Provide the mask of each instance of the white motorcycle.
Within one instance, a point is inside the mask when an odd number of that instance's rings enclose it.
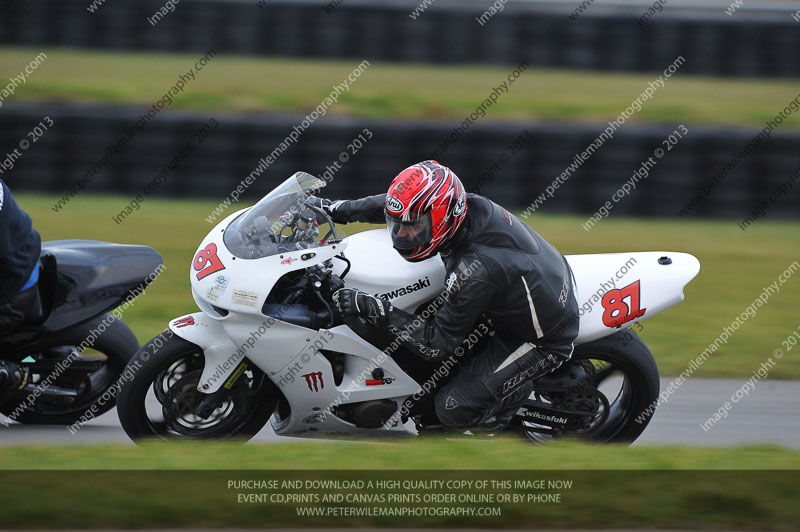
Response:
[[[431,404],[437,388],[446,382],[453,364],[424,362],[405,350],[390,333],[358,318],[344,322],[332,311],[331,293],[345,286],[389,298],[396,307],[428,317],[445,289],[445,269],[439,257],[411,264],[394,251],[386,230],[373,230],[346,237],[327,214],[308,200],[325,182],[299,171],[252,207],[236,212],[217,225],[201,243],[190,267],[192,294],[201,311],[171,320],[168,330],[148,342],[127,365],[132,378],[125,382],[118,397],[118,412],[123,428],[131,438],[198,439],[251,438],[270,420],[276,435],[302,437],[413,436],[440,425]],[[596,442],[631,442],[641,434],[652,417],[659,394],[658,367],[646,345],[627,328],[682,301],[684,287],[699,273],[699,261],[689,254],[669,252],[628,253],[567,256],[576,280],[581,329],[570,361],[535,382],[535,390],[506,429],[538,442],[571,435]],[[493,330],[484,324],[464,341],[464,358],[479,352]]]

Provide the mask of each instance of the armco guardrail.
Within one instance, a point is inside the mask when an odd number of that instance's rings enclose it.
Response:
[[[800,22],[792,17],[790,4],[748,12],[748,2],[731,17],[720,7],[700,9],[675,0],[655,2],[660,9],[642,23],[641,18],[651,3],[604,6],[596,2],[575,15],[580,2],[474,2],[438,0],[412,19],[420,0],[333,0],[182,0],[178,3],[159,0],[116,1],[92,0],[56,0],[38,1],[8,0],[8,6],[0,14],[0,44],[94,48],[139,51],[180,51],[203,52],[212,47],[220,53],[316,58],[350,58],[404,62],[517,64],[523,59],[536,66],[632,71],[657,71],[679,54],[690,59],[683,73],[715,75],[800,77]],[[498,3],[503,11],[486,18],[487,8]],[[158,14],[168,2],[174,9]]]
[[[254,181],[239,194],[248,201],[256,199],[295,171],[302,170],[321,176],[327,169],[332,179],[327,197],[357,197],[384,191],[392,177],[402,168],[429,157],[453,131],[450,122],[365,120],[334,117],[321,118],[280,153],[274,152],[301,121],[303,116],[194,114],[179,112],[163,113],[115,153],[113,147],[140,118],[141,108],[9,104],[4,106],[0,124],[0,160],[10,153],[46,115],[54,124],[0,173],[11,188],[64,195],[99,164],[82,193],[116,193],[135,197],[171,164],[172,168],[150,197],[203,197],[224,200],[251,173]],[[614,204],[613,215],[657,216],[676,217],[698,192],[702,197],[685,212],[686,216],[744,218],[800,165],[800,134],[777,131],[753,149],[705,194],[703,188],[726,167],[759,131],[690,126],[684,135],[678,125],[638,127],[626,124],[574,171],[541,203],[541,211],[593,214],[651,158],[658,163],[634,181],[636,187]],[[438,159],[456,170],[469,189],[476,190],[505,205],[522,210],[532,205],[604,130],[607,124],[492,123],[487,120],[473,125]],[[769,218],[797,218],[800,213],[800,185],[777,197],[769,212]],[[663,142],[672,136],[675,143],[668,149]],[[664,149],[662,157],[654,157],[655,150]],[[210,131],[200,144],[203,129]]]

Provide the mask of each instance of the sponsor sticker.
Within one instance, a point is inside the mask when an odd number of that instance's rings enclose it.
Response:
[[[324,384],[323,375],[321,371],[317,372],[313,372],[306,374],[302,375],[310,391],[318,392],[322,389],[324,389]]]
[[[387,196],[386,201],[386,208],[389,212],[398,213],[404,211],[405,207],[402,201],[394,196]]]
[[[390,377],[389,378],[377,379],[368,379],[364,382],[366,386],[376,386],[387,385],[391,384],[396,380]]]
[[[196,324],[193,316],[189,316],[173,321],[173,326],[177,328],[183,328],[189,326],[193,326]]]
[[[213,302],[217,302],[225,293],[230,283],[230,277],[225,275],[217,275],[214,280],[214,284],[208,289],[207,294],[207,299]]]
[[[247,363],[241,363],[235,372],[231,376],[225,384],[224,383],[224,388],[228,389],[228,390],[232,389],[235,384],[241,376],[247,369]]]
[[[252,307],[256,307],[258,303],[259,298],[259,294],[243,290],[235,289],[232,295],[232,303],[235,304]]]

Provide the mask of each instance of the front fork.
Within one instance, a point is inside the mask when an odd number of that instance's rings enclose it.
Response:
[[[202,398],[196,407],[196,414],[203,419],[208,419],[211,415],[230,395],[232,390],[241,377],[250,366],[251,363],[245,358],[239,365],[222,386],[216,391],[210,394],[204,394]]]

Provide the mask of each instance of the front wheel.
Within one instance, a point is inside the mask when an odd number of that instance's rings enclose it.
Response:
[[[644,342],[633,331],[625,330],[610,336],[576,347],[570,360],[555,372],[536,381],[534,392],[515,419],[511,428],[522,431],[531,441],[540,442],[565,437],[570,437],[595,443],[631,443],[639,437],[651,420],[658,402],[660,387],[659,374],[656,362]]]
[[[117,408],[121,425],[130,438],[135,441],[147,438],[199,440],[217,440],[235,438],[250,439],[262,429],[272,415],[279,397],[279,391],[264,373],[246,359],[247,368],[229,389],[223,386],[216,394],[203,394],[197,390],[204,365],[203,351],[200,347],[177,336],[168,330],[146,343],[127,366],[134,376],[120,391]]]

